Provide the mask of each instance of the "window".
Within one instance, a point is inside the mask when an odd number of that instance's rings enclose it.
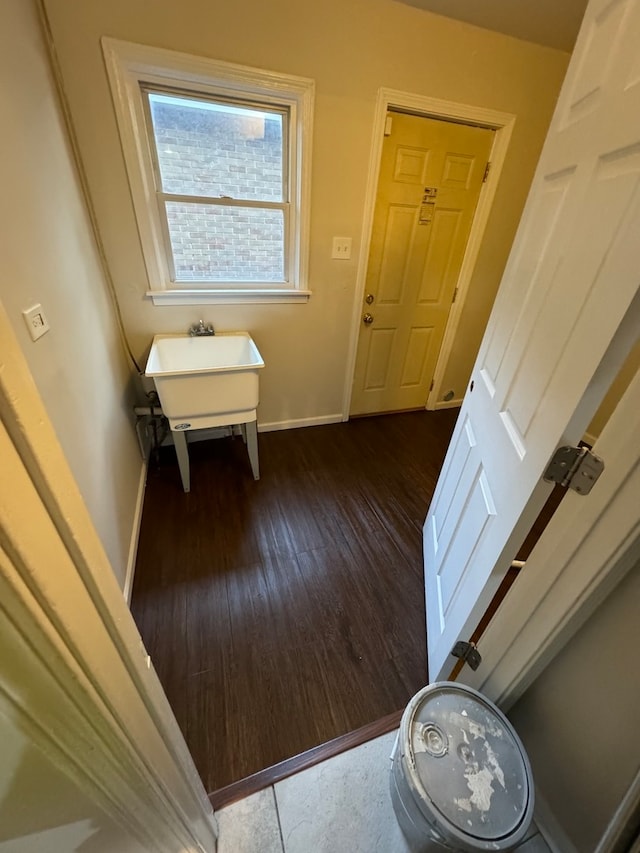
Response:
[[[144,87],[143,91],[149,115],[148,125],[154,146],[155,183],[158,202],[168,238],[166,249],[171,262],[172,282],[248,282],[277,283],[287,281],[289,193],[286,159],[288,128],[288,111],[269,111],[261,107],[196,98],[186,98]]]
[[[102,39],[149,284],[149,294],[157,304],[184,304],[217,301],[289,301],[308,297],[306,277],[310,143],[313,82],[309,80],[236,66],[158,49]]]

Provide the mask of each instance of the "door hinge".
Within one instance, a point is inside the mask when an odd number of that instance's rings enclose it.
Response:
[[[393,117],[389,114],[387,114],[385,119],[384,132],[384,136],[386,137],[391,135],[392,131]]]
[[[488,161],[486,165],[482,181],[484,184],[487,180],[490,172],[491,166],[491,161]]]
[[[586,447],[562,446],[556,450],[543,476],[546,482],[558,483],[562,486],[570,488],[582,495],[588,495],[605,467],[603,460]]]
[[[456,287],[453,293],[452,302],[452,304],[455,303],[459,289],[460,288]]]
[[[457,641],[450,653],[454,656],[462,660],[470,666],[473,671],[477,670],[482,660],[481,656],[474,643],[463,641]]]
[[[429,394],[434,388],[435,380],[433,379],[432,378],[429,389]]]

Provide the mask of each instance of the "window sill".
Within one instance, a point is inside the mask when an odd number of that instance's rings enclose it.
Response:
[[[228,289],[212,290],[179,288],[181,289],[147,291],[146,296],[152,299],[154,305],[165,306],[216,304],[278,303],[291,303],[308,301],[312,291],[293,289],[254,289],[238,290]]]

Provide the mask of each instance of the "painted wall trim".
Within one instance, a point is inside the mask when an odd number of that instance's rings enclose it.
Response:
[[[547,800],[536,789],[535,794],[535,798],[534,821],[552,853],[580,853],[570,840],[558,822]]]
[[[99,783],[103,761],[129,767],[135,790],[145,792],[151,833],[158,836],[164,826],[169,838],[181,838],[184,850],[209,852],[215,849],[214,817],[207,796],[185,742],[147,654],[36,387],[4,309],[0,305],[0,436],[6,436],[2,459],[13,459],[24,493],[20,497],[11,478],[0,479],[2,541],[9,544],[7,597],[10,590],[25,619],[18,618],[18,626],[33,626],[29,642],[38,644],[41,656],[90,723],[94,752],[85,746],[80,755],[91,755],[91,771]],[[131,812],[131,820],[137,821],[134,802],[124,791],[118,811]],[[59,729],[66,737],[76,736],[65,723]],[[34,537],[32,518],[37,512],[39,536]],[[3,610],[14,613],[3,596]],[[165,851],[167,845],[159,841],[155,849]]]
[[[146,482],[148,467],[148,463],[143,461],[141,467],[136,501],[135,506],[132,528],[123,593],[126,603],[130,605],[136,562],[139,537],[146,486]]]
[[[595,853],[628,853],[630,845],[638,840],[637,834],[640,811],[640,769],[633,779],[622,801],[614,814],[597,847]]]
[[[337,413],[330,415],[288,420],[275,422],[258,423],[258,432],[267,432],[301,428],[339,423],[344,420],[342,413]]]
[[[312,291],[299,289],[277,290],[249,290],[243,291],[239,289],[234,291],[192,290],[181,290],[147,291],[145,295],[152,300],[154,305],[159,306],[199,305],[206,304],[248,304],[271,303],[278,304],[307,302]]]
[[[455,408],[459,408],[462,406],[463,400],[462,398],[458,398],[448,401],[440,400],[435,403],[432,410],[438,410]]]
[[[515,115],[473,105],[459,103],[381,87],[378,93],[373,119],[372,140],[365,197],[362,236],[353,306],[353,315],[349,347],[346,363],[343,399],[343,417],[347,420],[350,407],[360,325],[361,306],[364,292],[373,224],[375,203],[379,174],[386,114],[389,108],[407,109],[435,118],[460,120],[493,128],[496,132],[491,157],[492,167],[487,181],[482,188],[458,280],[458,296],[451,309],[435,370],[433,388],[429,394],[426,407],[431,410],[436,407],[448,358],[452,348],[470,283],[516,119]]]

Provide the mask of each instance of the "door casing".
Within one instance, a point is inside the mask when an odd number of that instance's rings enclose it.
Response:
[[[386,116],[389,109],[412,112],[436,119],[459,121],[483,126],[496,131],[491,157],[491,169],[480,195],[459,276],[457,298],[451,309],[434,374],[434,383],[426,404],[427,409],[443,408],[448,404],[436,404],[441,393],[446,364],[454,342],[462,311],[505,159],[516,117],[512,114],[475,106],[413,94],[381,87],[377,95],[365,203],[364,219],[352,316],[352,322],[343,396],[343,421],[348,420],[349,416],[364,293],[374,216]],[[459,405],[459,400],[448,405]]]
[[[6,314],[0,302],[0,455],[7,473],[0,480],[0,610],[4,648],[23,649],[9,657],[13,664],[0,670],[0,690],[16,718],[31,721],[26,733],[113,821],[156,853],[215,853],[217,829],[213,811],[181,731],[148,656]]]

